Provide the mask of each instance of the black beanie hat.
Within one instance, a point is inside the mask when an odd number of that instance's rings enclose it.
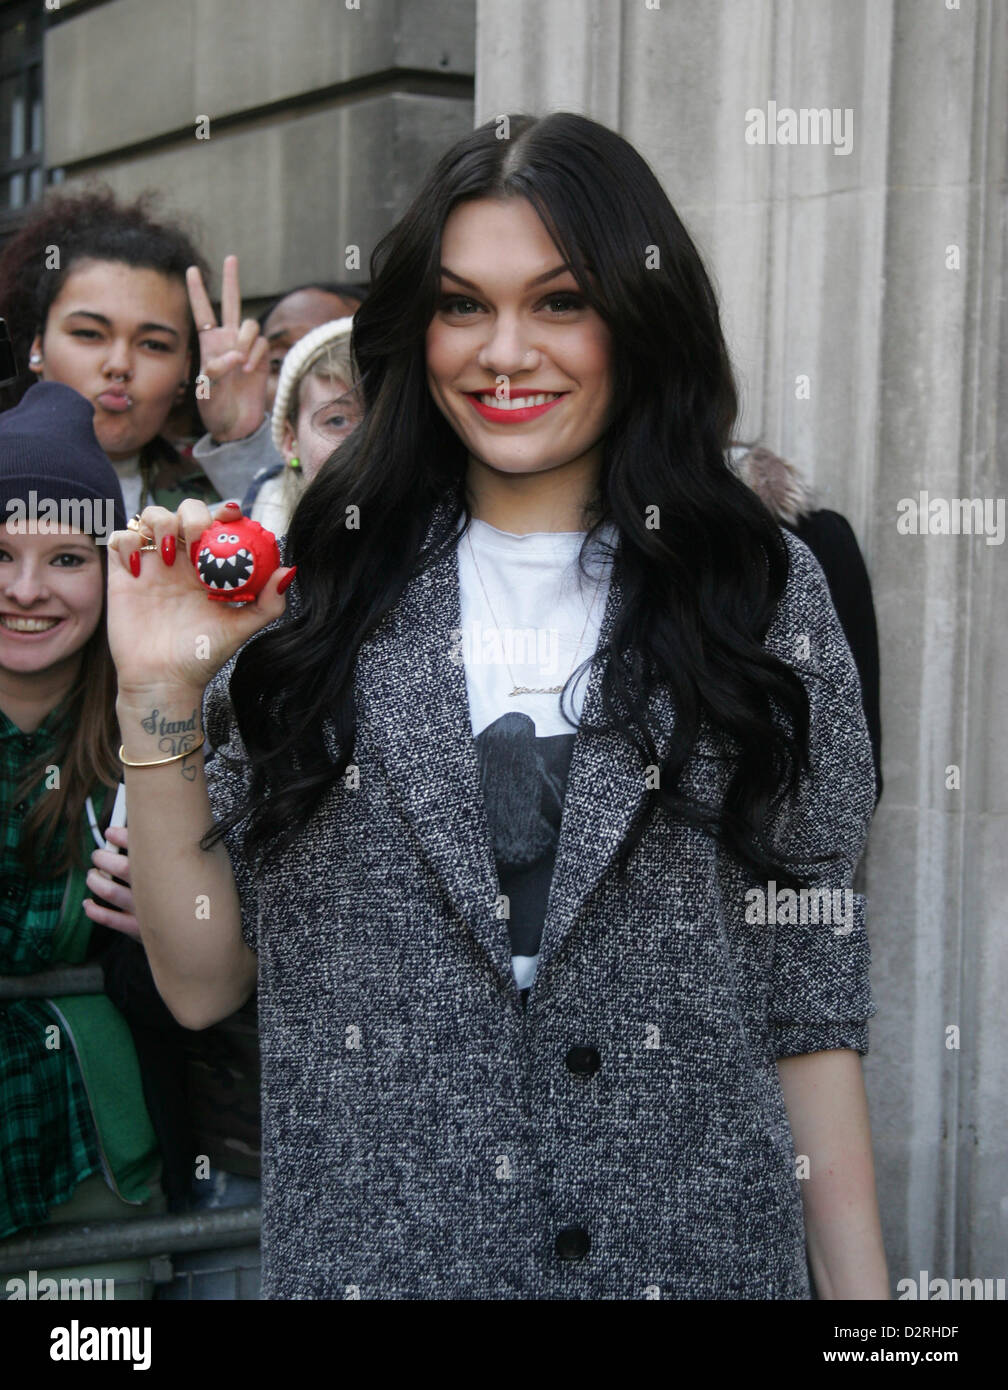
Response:
[[[55,529],[62,524],[74,525],[105,544],[114,530],[126,529],[125,505],[119,478],[93,433],[94,406],[74,389],[57,382],[41,381],[30,387],[18,405],[0,415],[0,525],[26,519]]]

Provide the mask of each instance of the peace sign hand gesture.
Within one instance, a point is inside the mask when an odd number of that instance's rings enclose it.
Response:
[[[200,373],[210,381],[208,399],[196,399],[203,424],[218,443],[244,438],[254,433],[263,420],[268,377],[267,340],[261,336],[258,323],[253,319],[242,320],[237,257],[229,254],[223,262],[221,304],[222,323],[218,326],[199,268],[192,266],[187,269],[186,278],[191,308],[198,331],[201,358]]]

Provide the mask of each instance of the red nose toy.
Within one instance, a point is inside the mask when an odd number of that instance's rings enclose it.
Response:
[[[242,602],[254,600],[281,563],[275,535],[254,521],[244,517],[233,521],[219,521],[203,532],[192,548],[192,557],[200,582],[207,588],[210,598],[227,602]]]

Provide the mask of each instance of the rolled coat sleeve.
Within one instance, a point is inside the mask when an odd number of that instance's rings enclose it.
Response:
[[[768,1018],[772,1050],[776,1059],[840,1047],[868,1051],[868,1020],[876,1011],[869,982],[870,952],[866,928],[866,897],[853,891],[852,879],[867,838],[875,805],[875,771],[856,667],[818,562],[803,543],[785,532],[792,565],[788,584],[765,645],[793,667],[805,684],[810,704],[810,773],[803,775],[797,798],[787,806],[774,827],[779,855],[806,877],[812,888],[831,891],[829,921],[823,894],[818,897],[820,922],[814,920],[810,893],[798,923],[779,920],[780,901],[769,981]]]

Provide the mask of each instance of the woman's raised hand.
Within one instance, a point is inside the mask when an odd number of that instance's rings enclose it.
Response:
[[[237,256],[229,255],[223,262],[221,301],[221,322],[218,326],[199,268],[188,267],[186,277],[190,303],[199,338],[201,362],[199,374],[209,380],[208,392],[197,392],[197,403],[204,426],[215,440],[221,443],[246,437],[254,433],[264,418],[269,365],[267,357],[268,345],[255,319],[242,320]]]
[[[236,502],[219,505],[213,513],[202,501],[186,498],[175,513],[160,506],[148,506],[141,514],[142,529],[157,542],[157,550],[140,552],[141,535],[131,530],[115,531],[109,540],[107,628],[109,644],[117,672],[120,700],[127,701],[169,691],[200,692],[246,640],[285,611],[286,601],[282,595],[295,570],[283,566],[274,571],[255,601],[240,605],[212,599],[199,581],[189,550],[205,529],[218,521],[234,522],[242,515]]]

